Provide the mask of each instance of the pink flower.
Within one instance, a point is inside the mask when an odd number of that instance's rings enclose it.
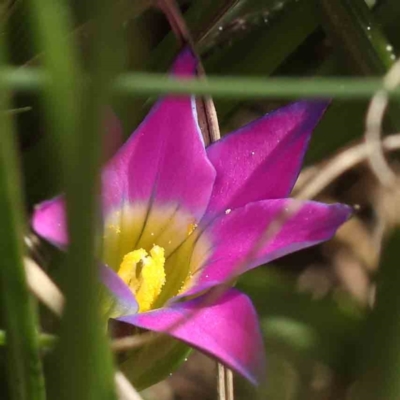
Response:
[[[102,175],[102,199],[104,227],[102,279],[113,295],[107,306],[108,315],[120,321],[148,330],[166,333],[212,355],[253,382],[259,381],[264,375],[264,350],[256,313],[249,298],[235,289],[229,289],[212,304],[208,304],[205,291],[238,276],[248,270],[287,254],[328,240],[351,213],[350,207],[339,204],[330,205],[309,201],[301,202],[288,198],[298,175],[310,135],[326,108],[326,103],[305,101],[286,106],[232,133],[205,149],[197,121],[193,98],[168,96],[157,103],[144,121],[121,149],[105,166]],[[59,197],[36,206],[33,218],[33,227],[38,234],[61,248],[68,244],[63,197]],[[186,50],[175,63],[172,72],[181,75],[193,75],[197,60]],[[269,225],[286,214],[282,226],[268,241],[260,242]],[[298,211],[290,214],[293,207]]]

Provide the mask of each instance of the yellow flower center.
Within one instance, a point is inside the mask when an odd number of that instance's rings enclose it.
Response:
[[[163,247],[154,245],[148,254],[143,248],[129,252],[124,256],[119,268],[118,274],[134,293],[139,306],[139,312],[149,311],[152,305],[160,293],[166,278],[164,266],[165,264],[165,252]]]

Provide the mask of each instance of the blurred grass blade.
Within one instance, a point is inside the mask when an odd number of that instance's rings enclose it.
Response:
[[[374,10],[374,14],[377,20],[381,25],[383,27],[386,34],[389,38],[396,49],[399,50],[400,46],[400,37],[399,33],[398,24],[400,13],[400,2],[396,0],[385,0],[387,1],[378,2]]]
[[[322,15],[327,24],[322,24],[328,32],[330,37],[335,41],[336,46],[354,66],[355,70],[367,75],[383,75],[387,73],[394,63],[396,59],[393,46],[386,37],[364,0],[321,0]],[[397,107],[393,108],[389,108],[389,116],[395,130],[400,130],[400,119]]]
[[[327,30],[331,38],[335,40],[338,47],[361,73],[368,75],[381,75],[388,71],[395,61],[395,57],[393,51],[393,47],[384,34],[364,0],[322,0],[320,3],[324,22],[323,27]]]
[[[98,262],[97,251],[99,250],[98,235],[99,220],[98,197],[100,188],[99,169],[104,140],[103,135],[104,112],[108,103],[111,79],[116,72],[122,59],[119,45],[116,41],[119,26],[114,25],[115,17],[113,3],[107,0],[85,1],[87,9],[91,11],[93,16],[93,37],[89,53],[87,67],[92,79],[85,86],[85,93],[81,93],[79,126],[74,136],[76,140],[76,153],[75,162],[71,162],[68,177],[68,186],[70,191],[69,224],[71,239],[68,270],[63,275],[67,304],[63,327],[60,338],[60,354],[65,361],[62,366],[69,376],[68,385],[77,384],[78,388],[69,388],[68,393],[64,393],[63,399],[96,400],[116,398],[114,383],[114,371],[112,358],[106,334],[107,322],[101,319],[98,304]]]
[[[1,121],[0,150],[0,234],[1,241],[0,250],[1,267],[0,272],[0,294],[1,306],[9,339],[7,350],[9,374],[9,389],[13,400],[45,400],[45,392],[41,361],[39,357],[39,348],[35,325],[36,321],[34,310],[27,287],[23,259],[24,211],[23,213],[21,186],[17,162],[17,155],[14,131],[10,114],[5,111],[10,108],[9,101],[9,94],[4,81],[0,76],[0,117]],[[4,68],[5,62],[5,52],[4,35],[0,36],[0,67]]]
[[[50,75],[50,83],[46,88],[46,109],[53,142],[53,150],[57,152],[62,167],[66,193],[70,244],[65,268],[61,285],[67,300],[66,308],[62,324],[54,374],[56,378],[51,383],[55,398],[69,400],[111,399],[115,397],[112,361],[105,334],[105,327],[100,324],[99,310],[97,306],[97,272],[95,231],[97,214],[96,196],[98,188],[97,172],[99,161],[101,137],[98,123],[100,110],[98,105],[104,101],[104,71],[109,71],[103,57],[113,60],[108,51],[99,51],[103,48],[114,49],[106,38],[114,35],[103,31],[98,35],[94,55],[91,59],[94,72],[93,85],[81,87],[80,72],[76,50],[69,34],[72,26],[70,11],[62,1],[52,0],[32,0],[31,4],[38,41],[44,54],[43,59]],[[102,15],[103,30],[110,25],[107,21],[112,15],[106,12],[106,1],[99,1],[92,7],[86,2],[87,8]],[[96,17],[93,28],[98,28]],[[93,88],[98,91],[94,97]]]
[[[319,25],[319,20],[315,0],[300,0],[298,1],[287,1],[282,9],[273,13],[269,18],[261,18],[262,24],[255,29],[251,29],[247,32],[244,24],[244,31],[230,46],[226,46],[211,55],[205,62],[205,68],[208,73],[223,73],[228,75],[269,76],[290,56]],[[220,120],[224,119],[238,104],[238,99],[227,102],[215,102]]]
[[[215,72],[227,74],[259,75],[264,76],[269,75],[297,48],[318,25],[319,21],[315,1],[294,0],[285,2],[283,7],[266,14],[260,9],[259,16],[260,24],[253,26],[242,20],[242,32],[230,46],[225,46],[210,56],[206,62],[207,71],[211,73]],[[222,31],[226,28],[221,27]]]
[[[171,93],[177,94],[210,95],[226,99],[255,99],[270,98],[291,99],[301,97],[307,98],[326,97],[336,97],[342,99],[368,99],[382,88],[382,80],[378,78],[351,78],[347,77],[315,78],[304,78],[300,79],[288,77],[268,78],[226,77],[208,76],[206,81],[199,79],[186,80],[183,82],[177,79],[169,78],[163,74],[141,73],[128,73],[119,75],[113,83],[112,88],[115,93],[121,95],[137,96],[160,95]],[[1,72],[8,87],[20,91],[39,91],[48,81],[48,76],[42,72],[20,69],[22,70],[6,70]],[[389,98],[400,99],[400,87],[388,93]]]
[[[362,371],[362,379],[355,392],[354,399],[373,400],[377,399],[396,400],[400,399],[400,381],[399,377],[400,365],[400,272],[399,264],[400,230],[398,227],[390,237],[383,251],[379,274],[374,308],[364,330],[365,334],[363,340],[361,350],[361,368],[358,372]]]
[[[306,157],[308,162],[314,162],[323,159],[336,150],[353,140],[360,138],[364,131],[364,119],[367,108],[367,102],[339,102],[335,101],[329,109],[314,133],[315,137],[323,134],[324,140],[312,140]],[[358,30],[359,34],[364,31],[371,32],[379,31],[378,38],[382,38],[382,31],[388,38],[386,57],[398,52],[400,48],[400,37],[398,27],[398,21],[400,17],[400,2],[396,0],[386,0],[377,4],[371,11],[367,10],[368,13],[372,12],[373,16],[363,17],[359,14],[357,21],[358,27],[350,25],[349,29]],[[323,75],[338,75],[352,73],[339,56],[339,52],[334,52],[321,66],[318,72]],[[376,62],[376,57],[379,57],[379,51],[373,50],[371,43],[367,45],[373,54],[367,54],[364,63],[368,62],[370,74],[381,74],[383,63],[379,63],[374,72],[373,66]],[[389,106],[388,113],[393,122],[398,114],[397,110],[392,109],[399,106],[394,103],[393,108]],[[332,35],[332,41],[336,42],[337,46],[342,47],[340,36],[340,26],[337,27],[339,37]],[[354,60],[351,65],[358,72],[362,70]],[[324,1],[326,6],[334,7],[337,2]],[[380,51],[385,52],[385,45],[379,45]],[[355,8],[355,2],[346,4]],[[332,31],[324,24],[328,34]],[[329,18],[337,20],[333,14]],[[365,28],[371,26],[370,31]],[[347,57],[353,57],[350,53]],[[347,21],[349,16],[344,17]],[[367,40],[361,38],[357,40]],[[337,126],[342,127],[337,130]],[[344,55],[342,50],[341,55]]]
[[[184,82],[158,74],[135,73],[120,75],[115,83],[115,90],[119,93],[128,95],[160,95],[169,93],[180,94],[207,95],[227,99],[253,99],[270,98],[291,99],[301,97],[307,98],[328,97],[335,97],[345,99],[362,99],[369,98],[378,90],[382,88],[382,80],[377,78],[304,78],[300,79],[292,78],[270,78],[224,77],[208,76],[206,81],[198,79],[185,80]],[[400,98],[400,87],[389,93],[391,98]]]

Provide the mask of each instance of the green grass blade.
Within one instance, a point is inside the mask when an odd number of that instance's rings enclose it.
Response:
[[[70,243],[61,285],[67,300],[65,313],[61,325],[60,339],[54,369],[55,379],[51,381],[54,398],[69,400],[113,399],[115,395],[112,360],[105,333],[105,325],[101,324],[97,300],[97,281],[98,265],[95,259],[96,247],[95,233],[98,215],[96,200],[98,185],[97,173],[102,140],[99,127],[100,103],[104,103],[104,71],[109,71],[108,65],[104,65],[100,48],[111,45],[107,40],[108,35],[97,35],[94,56],[90,58],[95,66],[94,70],[93,85],[88,86],[80,80],[80,70],[76,50],[69,34],[72,26],[70,11],[61,1],[45,0],[32,1],[32,8],[38,41],[44,54],[43,59],[49,73],[45,104],[53,142],[53,148],[57,151],[62,167],[66,193]],[[86,3],[88,9],[105,14],[105,1],[100,1],[91,7]],[[93,88],[96,83],[97,92],[95,96]],[[102,22],[108,25],[104,17]],[[95,58],[100,54],[100,60]]]
[[[316,78],[266,78],[226,77],[208,76],[207,81],[195,79],[182,81],[167,77],[163,74],[141,73],[127,73],[118,75],[113,84],[113,91],[117,94],[136,96],[161,95],[169,93],[178,94],[211,95],[215,97],[229,99],[233,98],[242,99],[268,98],[295,99],[300,97],[307,98],[315,98],[322,97],[344,99],[370,99],[378,90],[382,89],[382,80],[378,78],[350,78],[346,77]],[[14,70],[7,69],[0,72],[8,87],[20,91],[41,91],[49,78],[43,71],[34,71],[26,69]],[[400,87],[387,94],[391,98],[400,98]]]
[[[9,373],[9,387],[12,400],[45,400],[44,382],[36,332],[36,318],[33,305],[27,287],[23,259],[24,211],[23,213],[21,186],[18,168],[15,135],[10,114],[5,111],[10,108],[9,101],[9,93],[6,88],[5,82],[0,77],[0,117],[1,121],[0,150],[0,233],[1,240],[0,249],[1,266],[0,271],[0,299],[6,327],[9,338],[7,350]],[[5,60],[4,35],[0,36],[0,67],[4,66]]]
[[[368,75],[380,75],[386,72],[393,65],[395,58],[393,51],[393,47],[384,34],[364,0],[321,0],[321,6],[324,23],[323,26],[327,31],[329,35],[335,42],[336,46],[340,48],[357,69],[362,73]]]

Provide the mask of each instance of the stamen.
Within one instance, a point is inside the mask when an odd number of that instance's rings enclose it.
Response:
[[[125,281],[135,295],[139,305],[139,312],[149,311],[152,305],[160,293],[162,288],[165,283],[165,272],[164,268],[165,260],[165,253],[162,247],[154,245],[149,254],[143,249],[137,249],[125,255],[118,271],[118,275]]]

